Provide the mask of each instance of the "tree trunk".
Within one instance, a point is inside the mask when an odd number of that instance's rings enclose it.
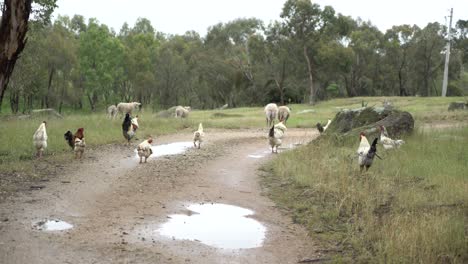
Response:
[[[287,62],[283,61],[281,73],[281,76],[279,81],[275,79],[275,82],[279,90],[280,96],[280,103],[283,105],[285,105],[284,90],[285,72],[286,67],[286,63]]]
[[[32,0],[5,0],[3,4],[2,14],[0,28],[0,106],[3,98],[8,85],[9,79],[13,71],[16,61],[26,45],[26,33],[28,29],[28,21],[31,10],[31,6]]]
[[[18,113],[19,109],[19,92],[17,91],[12,91],[10,95],[10,107],[13,114],[14,114]]]
[[[88,93],[88,98],[91,108],[92,112],[95,112],[96,110],[96,106],[98,98],[96,93],[94,92],[93,91],[92,96],[89,94]]]
[[[62,89],[60,98],[59,109],[59,113],[62,114],[62,110],[63,102],[65,95],[66,88],[65,87],[66,83],[67,83],[65,79],[62,85]]]
[[[309,98],[309,104],[314,105],[315,103],[315,91],[313,81],[312,67],[310,59],[307,52],[307,47],[308,46],[304,45],[304,56],[306,60],[308,68],[309,80],[310,95]]]
[[[53,66],[50,71],[49,76],[47,92],[45,99],[45,102],[46,108],[50,108],[50,104],[49,100],[51,87],[52,85],[53,77],[55,70],[55,69]]]

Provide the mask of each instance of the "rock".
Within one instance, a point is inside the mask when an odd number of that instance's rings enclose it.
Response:
[[[336,134],[344,136],[354,136],[357,138],[360,132],[364,132],[370,136],[378,136],[379,134],[378,126],[382,125],[385,126],[390,136],[398,136],[402,134],[411,132],[414,128],[414,120],[412,116],[409,112],[402,111],[380,107],[365,107],[361,108],[341,111],[336,115],[325,134]]]
[[[224,105],[219,108],[219,110],[223,110],[228,108],[229,105],[227,104]]]
[[[461,110],[468,109],[468,104],[464,102],[452,102],[449,104],[448,111]]]
[[[36,116],[44,116],[44,115],[56,117],[60,119],[64,117],[61,115],[55,110],[51,108],[46,108],[48,109],[36,109],[31,111],[31,116],[35,117]]]

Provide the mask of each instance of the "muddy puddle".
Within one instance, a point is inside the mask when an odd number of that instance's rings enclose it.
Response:
[[[199,242],[209,246],[224,249],[244,249],[261,247],[265,238],[266,227],[256,220],[249,217],[255,213],[251,210],[231,205],[223,204],[213,204],[193,204],[186,207],[190,212],[187,214],[180,214],[170,215],[168,221],[160,226],[156,231],[159,235],[178,240],[190,240]]]
[[[254,154],[249,154],[251,155],[246,156],[250,158],[257,159],[264,158],[265,156],[266,155]]]
[[[257,152],[247,155],[248,158],[255,159],[260,159],[266,157],[266,156],[272,154],[271,149],[267,149],[269,150],[265,150]],[[286,144],[279,147],[278,150],[280,152],[291,150],[295,148],[303,145],[303,143],[302,142],[298,142],[296,143]]]
[[[153,154],[149,157],[149,159],[164,156],[171,155],[175,155],[183,153],[193,146],[193,142],[174,142],[176,143],[172,143],[159,145],[152,146],[152,150]],[[136,148],[135,151],[135,157],[139,159],[139,157]]]
[[[61,231],[71,229],[73,228],[73,225],[61,220],[57,219],[50,219],[46,220],[42,220],[37,222],[33,224],[33,228],[42,231]]]

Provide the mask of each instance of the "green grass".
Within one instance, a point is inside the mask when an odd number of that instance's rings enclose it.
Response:
[[[264,184],[269,187],[269,196],[279,204],[292,210],[295,221],[305,225],[313,237],[319,237],[326,247],[336,246],[347,253],[340,256],[335,256],[337,261],[344,261],[380,263],[437,263],[444,262],[459,263],[466,262],[468,258],[468,250],[466,238],[468,203],[468,127],[449,130],[420,130],[406,139],[407,143],[401,149],[383,152],[382,147],[378,148],[383,160],[376,160],[369,172],[361,175],[357,163],[356,151],[358,144],[357,140],[345,142],[344,146],[338,146],[332,138],[323,138],[304,147],[282,155],[269,165],[272,171],[264,180]]]
[[[265,127],[265,118],[262,107],[251,107],[220,110],[192,111],[187,119],[177,120],[173,117],[163,118],[147,109],[139,114],[141,128],[138,132],[140,138],[149,135],[155,136],[173,133],[183,130],[195,131],[198,127],[198,123],[202,122],[205,129],[215,128],[234,129]],[[63,138],[63,134],[68,130],[75,131],[79,127],[84,127],[88,146],[92,147],[103,144],[120,143],[124,141],[121,132],[121,126],[122,118],[113,121],[106,119],[105,112],[100,110],[96,113],[69,113],[62,119],[46,119],[48,123],[47,130],[49,137],[46,155],[53,156],[69,150]],[[32,144],[32,135],[43,119],[41,118],[21,120],[2,113],[0,117],[1,126],[0,131],[0,172],[7,167],[17,168],[19,163],[32,159],[34,150]],[[360,107],[362,100],[371,105],[382,105],[384,97],[358,97],[347,99],[338,99],[322,102],[314,106],[306,105],[290,105],[292,113],[287,125],[289,127],[313,128],[317,122],[324,122],[328,119],[332,119],[340,109]],[[402,110],[409,110],[416,118],[417,122],[430,122],[434,120],[468,120],[468,111],[460,111],[450,112],[446,110],[451,101],[463,101],[463,98],[434,98],[412,97],[385,97]]]

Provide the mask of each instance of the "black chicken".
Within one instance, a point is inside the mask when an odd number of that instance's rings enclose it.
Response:
[[[71,148],[73,151],[75,143],[74,142],[74,136],[71,131],[68,130],[64,135],[64,137],[68,144]]]
[[[128,145],[129,144],[131,139],[135,134],[133,130],[132,125],[131,118],[129,113],[126,113],[124,120],[122,124],[122,130],[124,138],[128,141]]]

